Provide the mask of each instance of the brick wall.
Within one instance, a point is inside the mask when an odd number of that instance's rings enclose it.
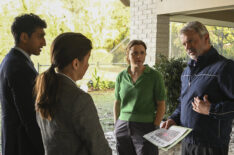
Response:
[[[133,39],[138,39],[142,40],[146,43],[147,47],[147,51],[146,64],[147,62],[150,66],[151,65],[155,64],[156,59],[156,55],[163,54],[167,56],[168,56],[169,50],[169,17],[167,16],[157,16],[156,7],[156,0],[130,0],[131,15],[130,38]]]

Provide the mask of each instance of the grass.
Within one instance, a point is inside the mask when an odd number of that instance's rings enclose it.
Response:
[[[100,121],[101,124],[104,131],[105,132],[112,131],[114,130],[113,115],[113,106],[115,99],[114,94],[114,90],[110,90],[106,91],[97,91],[89,92],[89,93],[92,97],[96,106],[98,113]]]

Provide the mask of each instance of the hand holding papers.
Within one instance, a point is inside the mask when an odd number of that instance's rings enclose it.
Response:
[[[192,129],[179,126],[172,125],[169,129],[167,129],[161,128],[151,132],[143,136],[146,139],[163,150],[166,151],[174,146],[189,134],[192,130]]]

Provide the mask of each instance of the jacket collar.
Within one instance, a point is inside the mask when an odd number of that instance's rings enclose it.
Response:
[[[30,54],[28,54],[22,49],[16,46],[13,48],[20,52],[30,61],[31,61],[31,59],[29,55]]]
[[[23,52],[21,51],[17,48],[12,48],[10,52],[11,53],[16,56],[20,58],[20,59],[24,61],[29,65],[32,70],[33,68],[33,71],[37,74],[38,74],[37,70],[35,68],[33,63],[30,58],[28,58],[25,54],[21,53]]]
[[[70,77],[65,74],[58,72],[56,73],[64,77],[73,83],[77,86],[75,81],[70,78]]]
[[[212,46],[211,47],[209,50],[209,51],[202,55],[198,57],[197,61],[196,61],[192,59],[190,59],[189,63],[188,61],[188,66],[190,67],[194,67],[198,66],[199,67],[203,67],[209,64],[214,61],[216,57],[218,54],[217,50]]]

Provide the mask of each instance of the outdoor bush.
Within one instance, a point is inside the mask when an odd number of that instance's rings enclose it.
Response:
[[[90,89],[94,90],[98,90],[113,89],[115,86],[115,82],[106,80],[101,80],[100,75],[99,77],[97,71],[96,67],[93,74],[92,72],[92,78],[87,84]]]
[[[100,90],[109,89],[111,89],[115,87],[115,82],[111,81],[110,81],[104,80],[106,81],[101,81],[99,87]]]
[[[155,68],[157,70],[163,75],[165,84],[167,100],[166,98],[166,105],[167,105],[165,117],[166,118],[172,114],[176,108],[179,103],[179,100],[181,88],[181,82],[180,77],[186,65],[185,59],[183,58],[173,58],[169,59],[162,55],[161,54],[159,61],[160,59],[159,63],[156,63]]]

